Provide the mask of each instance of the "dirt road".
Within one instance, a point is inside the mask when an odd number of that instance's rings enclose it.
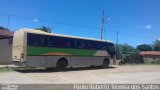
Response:
[[[0,83],[6,83],[23,84],[21,83],[28,84],[38,84],[43,83],[47,84],[50,83],[62,84],[66,84],[71,83],[69,84],[78,83],[119,83],[137,83],[160,83],[160,65],[127,65],[123,66],[113,66],[107,69],[95,68],[83,68],[73,69],[69,69],[65,72],[57,72],[53,70],[53,71],[40,70],[36,70],[24,71],[25,70],[20,71],[2,72],[0,72]]]

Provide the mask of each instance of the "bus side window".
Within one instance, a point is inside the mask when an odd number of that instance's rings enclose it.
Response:
[[[100,42],[97,42],[96,45],[96,49],[102,49],[102,46]]]
[[[80,40],[79,44],[80,46],[78,47],[83,49],[85,45],[84,40]]]
[[[96,50],[96,42],[94,41],[90,41],[90,46],[91,44],[90,49]]]
[[[103,50],[106,50],[107,48],[106,42],[103,42],[102,47]]]
[[[70,42],[68,38],[63,38],[63,42],[61,43],[63,43],[63,47],[66,48],[70,47]]]
[[[88,41],[86,40],[82,41],[84,42],[84,48],[87,49],[88,49]]]
[[[85,49],[89,49],[89,41],[85,40],[84,43],[84,47]]]
[[[28,45],[33,46],[38,46],[39,44],[39,36],[36,34],[28,34]]]
[[[73,48],[78,48],[78,40],[76,39],[72,39],[72,43],[73,47],[72,45]]]
[[[66,46],[70,48],[74,47],[73,46],[73,39],[71,38],[67,38],[66,42]]]
[[[47,36],[47,46],[55,46],[56,44],[55,45],[56,40],[55,42],[55,37],[53,36]]]
[[[40,46],[46,46],[46,36],[42,35],[39,36],[40,40]]]
[[[88,49],[92,49],[92,45],[91,41],[88,41],[88,45],[87,43]]]
[[[55,37],[56,41],[56,47],[61,47],[62,49],[64,42],[63,37],[59,37],[57,36]]]
[[[85,40],[85,49],[92,49],[92,45],[91,41],[87,40]]]
[[[96,42],[94,41],[92,41],[92,49],[96,50]]]
[[[74,48],[74,39],[73,38],[69,38],[70,45],[69,46],[70,48]]]

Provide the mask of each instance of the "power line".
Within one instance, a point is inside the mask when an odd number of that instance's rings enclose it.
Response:
[[[119,34],[129,35],[128,36],[134,36],[135,38],[142,37],[142,38],[153,38],[154,39],[156,38],[150,35],[149,36],[144,35],[142,36],[142,35],[141,36],[136,34],[126,33],[126,32],[119,32]],[[150,36],[150,37],[149,36]]]
[[[48,20],[42,19],[38,19],[39,21],[44,22],[51,23],[56,24],[54,23],[58,24],[71,26],[83,28],[89,28],[87,29],[97,30],[98,32],[98,28],[96,27],[94,27],[83,25],[72,24],[66,23],[55,21]],[[20,18],[32,20],[32,22],[34,18],[35,20],[35,18],[23,16],[11,14],[5,13],[0,12],[1,15],[3,15],[7,16],[8,20],[7,25],[8,28],[10,24],[10,22],[9,24],[10,20],[11,16]],[[136,37],[142,37],[147,38],[145,37],[151,38],[151,37],[155,39],[155,37],[151,36],[152,37],[146,36],[142,35],[144,36],[140,36],[136,34],[134,34],[123,32],[118,31],[118,30],[108,30],[110,29],[106,30],[112,32],[117,33],[117,31],[120,32],[117,34],[123,34]]]
[[[38,19],[39,21],[44,22],[56,24],[55,23],[57,24],[66,25],[78,27],[85,28],[93,29],[98,30],[98,28],[84,25],[80,25],[67,23],[63,23],[61,22],[48,20],[42,19]],[[5,13],[0,12],[0,14],[8,16],[11,16],[25,19],[33,20],[34,18],[33,17],[29,17],[17,15]]]

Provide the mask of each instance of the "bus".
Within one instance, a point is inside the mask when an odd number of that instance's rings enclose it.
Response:
[[[114,44],[110,41],[87,38],[82,37],[65,35],[53,33],[49,33],[38,30],[24,28],[16,31],[15,31],[13,39],[12,54],[12,62],[14,65],[28,67],[39,67],[50,68],[55,67],[59,70],[64,70],[69,67],[78,67],[97,66],[102,66],[105,68],[109,67],[110,64],[115,61],[115,51]]]

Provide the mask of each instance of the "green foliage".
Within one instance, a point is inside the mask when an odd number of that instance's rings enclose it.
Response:
[[[152,51],[152,47],[150,45],[144,44],[140,44],[142,45],[138,45],[137,48],[139,51]]]
[[[160,60],[150,60],[146,61],[148,60],[143,60],[143,57],[139,55],[138,56],[139,51],[160,51],[160,40],[156,40],[152,45],[142,44],[143,45],[138,45],[136,50],[134,47],[133,47],[127,44],[122,44],[118,45],[119,49],[118,50],[120,58],[121,59],[120,64],[124,64],[129,63],[129,64],[136,63],[134,64],[138,63],[153,64],[160,64]]]
[[[143,61],[142,57],[138,55],[138,50],[135,48],[127,44],[120,44],[119,46],[118,44],[119,55],[118,55],[120,58],[121,59],[120,64],[133,63],[138,63],[143,62]]]
[[[135,64],[144,63],[143,57],[141,55],[137,54],[129,54],[131,55],[127,55],[124,59],[121,60],[119,64]]]
[[[10,67],[6,66],[4,67],[0,67],[0,72],[5,72],[12,71],[14,70]]]
[[[46,32],[51,33],[51,31],[52,31],[50,27],[43,26],[39,28],[36,28],[36,30],[40,30]]]
[[[118,45],[119,51],[119,52],[123,54],[127,53],[125,54],[130,53],[135,53],[139,51],[137,50],[133,47],[127,44],[120,44]]]
[[[46,72],[45,68],[42,68],[38,67],[40,68],[27,67],[17,67],[7,66],[3,66],[5,67],[0,67],[0,73],[3,72],[9,72],[18,71],[25,72],[23,71],[27,72],[28,70],[28,72],[36,70],[42,70],[40,71],[45,70]]]
[[[160,60],[144,60],[144,63],[147,64],[160,64]]]
[[[156,51],[160,51],[160,40],[156,40],[153,44],[153,49]]]
[[[0,29],[6,30],[10,30],[9,29],[2,26],[0,26]]]

